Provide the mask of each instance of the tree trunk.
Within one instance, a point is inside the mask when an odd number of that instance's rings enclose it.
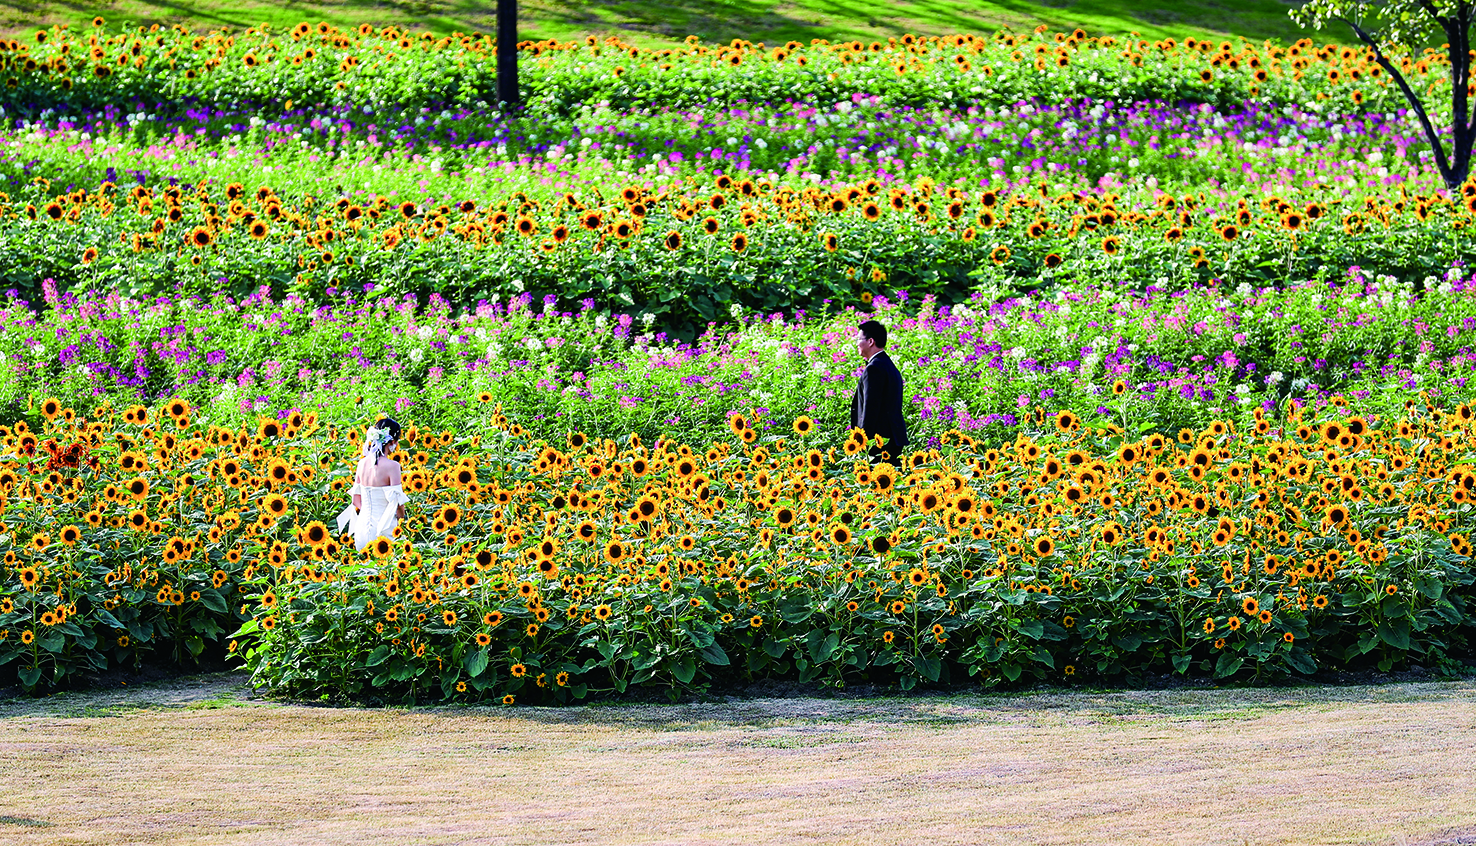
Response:
[[[1447,18],[1444,25],[1447,36],[1449,58],[1451,63],[1453,144],[1453,158],[1447,180],[1447,187],[1454,191],[1469,177],[1473,145],[1476,140],[1476,122],[1469,116],[1470,54],[1470,30],[1476,11],[1476,3],[1462,0],[1454,14]]]
[[[517,0],[497,0],[497,99],[504,109],[513,109],[519,105],[519,90],[517,68]]]
[[[1468,101],[1467,86],[1470,82],[1470,46],[1469,31],[1476,12],[1476,0],[1460,0],[1453,15],[1441,17],[1426,5],[1426,12],[1445,32],[1449,46],[1452,90],[1452,141],[1449,157],[1443,142],[1429,118],[1423,103],[1403,75],[1388,59],[1373,38],[1354,21],[1344,18],[1359,40],[1374,51],[1375,60],[1394,80],[1417,117],[1435,158],[1435,164],[1447,190],[1457,191],[1469,176],[1473,144],[1476,139],[1476,127],[1468,116]]]

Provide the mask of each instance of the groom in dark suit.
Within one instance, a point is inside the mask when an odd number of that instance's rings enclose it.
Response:
[[[858,351],[866,361],[866,367],[853,397],[851,413],[851,426],[862,428],[871,444],[878,435],[885,439],[883,448],[872,446],[869,453],[873,460],[897,460],[909,442],[905,422],[902,417],[903,381],[896,367],[884,350],[887,342],[887,331],[884,325],[874,320],[869,320],[859,325],[856,337]]]

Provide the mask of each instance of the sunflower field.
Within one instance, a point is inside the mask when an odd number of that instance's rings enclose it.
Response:
[[[1141,39],[1044,30],[855,42],[698,44],[646,51],[613,38],[519,43],[523,107],[504,111],[493,102],[497,44],[486,36],[303,24],[286,31],[115,27],[101,20],[82,32],[57,26],[0,45],[0,686],[53,691],[112,668],[231,661],[282,695],[388,701],[554,702],[785,679],[836,686],[1137,680],[1157,673],[1236,681],[1418,665],[1457,673],[1470,653],[1476,385],[1476,180],[1450,190],[1432,174],[1430,147],[1385,67],[1363,51],[1333,44]],[[384,412],[400,419],[408,517],[362,553],[333,531],[366,426]],[[914,451],[876,463],[849,418],[858,322],[886,323]],[[1446,126],[1451,81],[1446,56],[1434,49],[1390,59]]]
[[[360,553],[326,526],[345,498],[361,429],[326,426],[311,414],[234,430],[194,423],[190,404],[180,399],[85,420],[47,399],[44,428],[4,427],[10,459],[0,471],[6,574],[0,588],[0,661],[27,688],[47,688],[73,675],[160,654],[178,662],[223,647],[270,688],[290,695],[559,702],[646,686],[680,688],[769,676],[840,686],[862,680],[911,686],[976,678],[989,685],[1029,678],[1132,677],[1154,671],[1259,679],[1331,668],[1445,663],[1470,649],[1470,502],[1476,494],[1473,411],[1411,402],[1405,414],[1376,426],[1339,404],[1273,418],[1257,410],[1248,428],[1223,420],[1169,437],[1085,424],[1071,411],[1033,417],[1012,442],[988,446],[955,429],[935,448],[872,464],[859,429],[839,440],[803,416],[764,436],[742,414],[730,417],[727,434],[705,446],[570,434],[559,443],[535,438],[491,405],[471,436],[407,428],[397,457],[414,504],[402,525]]]
[[[1424,137],[1389,76],[1369,55],[1339,45],[1124,41],[1077,32],[892,39],[887,42],[691,45],[646,51],[615,40],[519,44],[527,107],[509,116],[490,104],[496,47],[485,38],[301,25],[289,31],[45,30],[0,44],[0,152],[0,283],[34,299],[45,277],[68,289],[130,294],[252,292],[262,286],[326,303],[368,284],[391,296],[438,294],[460,304],[527,294],[595,299],[601,308],[654,315],[658,329],[689,341],[732,311],[816,311],[899,288],[957,303],[981,283],[1016,287],[1106,277],[1137,286],[1223,279],[1269,285],[1338,277],[1352,265],[1401,277],[1468,256],[1476,186],[1450,193],[1430,180]],[[1400,60],[1439,116],[1450,89],[1445,58],[1432,52]]]

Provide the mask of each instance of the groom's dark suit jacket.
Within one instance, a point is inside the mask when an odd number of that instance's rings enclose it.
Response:
[[[851,412],[851,426],[863,428],[870,442],[879,435],[886,440],[883,448],[894,461],[909,443],[905,423],[902,416],[903,380],[894,364],[884,351],[879,351],[868,363],[853,397]],[[881,452],[873,448],[872,455],[877,456]]]

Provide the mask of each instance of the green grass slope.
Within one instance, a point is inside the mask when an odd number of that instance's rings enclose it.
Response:
[[[1342,32],[1311,33],[1299,29],[1288,16],[1289,0],[787,0],[524,0],[520,5],[520,37],[533,39],[615,35],[646,47],[670,44],[692,34],[712,43],[739,38],[770,43],[817,38],[874,40],[911,33],[989,32],[1004,26],[1020,30],[1043,24],[1055,29],[1081,27],[1094,34],[1137,32],[1148,38],[1237,35],[1256,40],[1293,41],[1305,35],[1323,40],[1346,41]],[[99,14],[113,27],[128,24],[184,24],[198,31],[223,26],[241,29],[262,23],[288,28],[301,21],[326,22],[339,26],[389,25],[443,33],[495,29],[496,0],[130,0],[99,0],[89,3],[72,0],[0,1],[0,31],[15,37],[57,22],[84,28]]]

